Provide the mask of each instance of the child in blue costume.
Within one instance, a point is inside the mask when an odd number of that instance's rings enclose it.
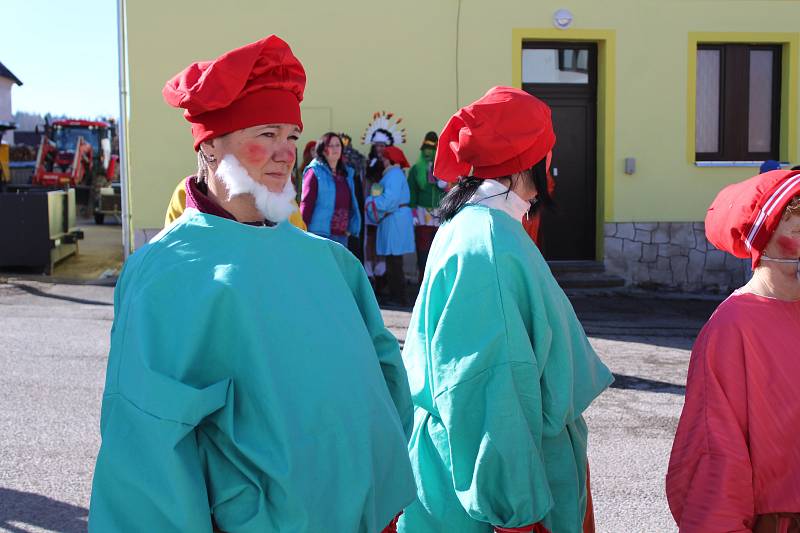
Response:
[[[587,511],[587,428],[581,415],[613,379],[593,350],[570,304],[520,220],[532,209],[531,202],[548,203],[546,160],[555,142],[548,106],[519,89],[495,87],[476,102],[454,114],[442,133],[433,174],[456,185],[441,202],[440,213],[443,223],[434,239],[403,351],[416,413],[410,449],[419,498],[401,516],[398,531],[407,533],[582,532]]]
[[[301,123],[300,108],[306,73],[285,42],[273,35],[207,62],[195,63],[167,83],[163,93],[169,104],[185,108],[192,127],[200,167],[191,187],[193,202],[180,217],[127,261],[115,291],[115,312],[101,418],[102,443],[95,468],[89,522],[89,532],[156,533],[307,533],[323,531],[370,533],[382,532],[414,498],[414,482],[406,448],[413,417],[407,380],[397,341],[384,325],[367,277],[358,261],[340,244],[303,232],[285,221],[293,210],[294,190],[290,180]]]

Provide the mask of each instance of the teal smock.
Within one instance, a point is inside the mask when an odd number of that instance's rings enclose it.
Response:
[[[340,244],[305,233],[286,222],[272,228],[249,226],[189,209],[176,222],[128,259],[115,291],[115,311],[101,420],[102,442],[94,476],[89,522],[90,532],[210,533],[212,513],[219,528],[228,533],[380,532],[414,497],[415,488],[406,448],[412,421],[412,407],[398,343],[384,325],[368,280],[359,262]]]
[[[400,533],[490,533],[493,526],[518,528],[541,522],[554,533],[580,533],[586,507],[587,429],[581,414],[614,379],[592,349],[568,299],[556,283],[545,261],[519,222],[502,211],[469,204],[440,228],[433,243],[403,352],[415,407],[414,429],[409,447],[417,484],[418,499],[401,516]]]

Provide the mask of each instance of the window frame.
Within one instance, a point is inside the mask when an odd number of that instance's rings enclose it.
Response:
[[[719,143],[717,152],[696,152],[696,138],[697,132],[695,128],[695,144],[692,148],[695,162],[718,161],[760,161],[780,158],[781,136],[781,109],[783,78],[783,46],[777,43],[716,42],[697,42],[694,53],[696,60],[699,50],[717,50],[720,54],[720,65],[719,100],[720,104],[719,121]],[[770,150],[766,152],[749,152],[749,96],[750,52],[754,50],[768,50],[773,52],[773,62],[771,135]],[[695,108],[692,120],[696,123],[697,109]],[[695,75],[695,103],[698,80]]]

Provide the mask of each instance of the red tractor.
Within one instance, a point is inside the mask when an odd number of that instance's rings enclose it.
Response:
[[[72,187],[81,190],[89,190],[87,205],[92,207],[94,217],[97,223],[102,223],[106,214],[119,214],[120,200],[118,170],[118,156],[112,153],[112,141],[115,125],[108,122],[81,120],[58,120],[47,124],[38,151],[32,185],[50,188]]]

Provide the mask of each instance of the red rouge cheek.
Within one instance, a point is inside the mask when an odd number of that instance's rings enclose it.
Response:
[[[780,236],[777,241],[783,253],[790,256],[797,256],[800,252],[800,239],[794,239],[784,236]]]
[[[245,152],[246,158],[249,163],[261,163],[267,160],[268,154],[268,150],[263,146],[258,143],[251,143],[253,142],[245,144]]]

